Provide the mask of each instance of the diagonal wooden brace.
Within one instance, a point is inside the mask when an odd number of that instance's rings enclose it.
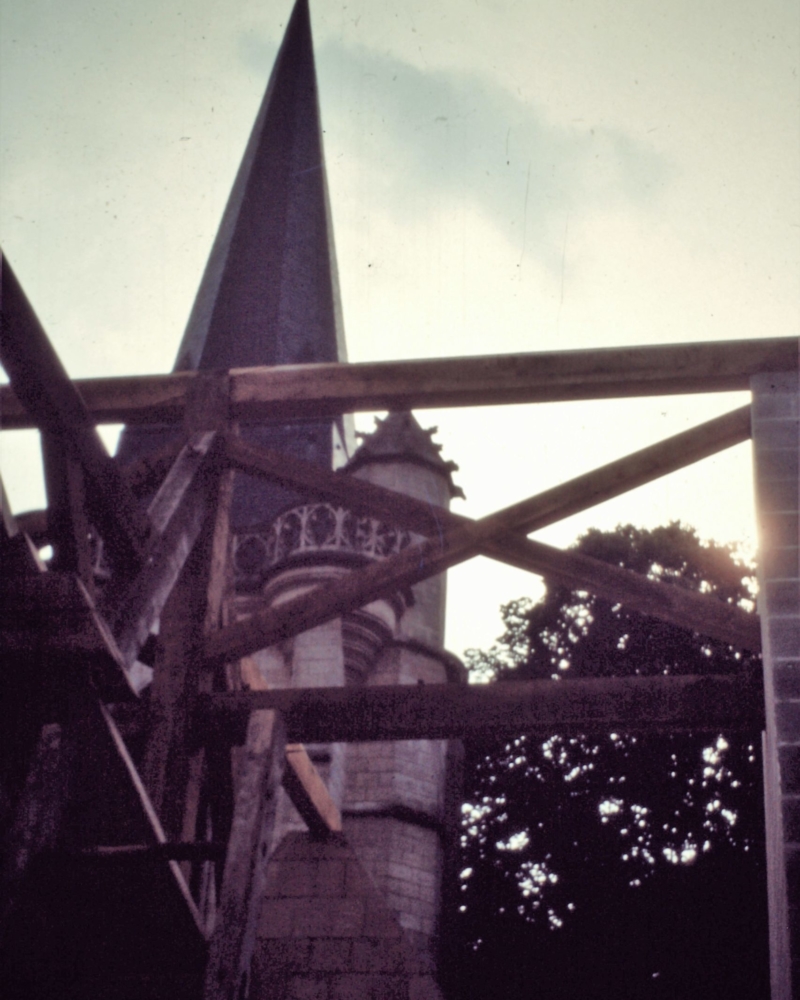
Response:
[[[446,527],[445,535],[420,543],[391,558],[356,571],[338,581],[335,588],[314,591],[227,627],[206,640],[205,656],[217,663],[252,653],[431,576],[482,552],[576,588],[582,588],[612,600],[624,600],[628,607],[753,651],[760,649],[759,618],[713,598],[649,580],[643,576],[573,552],[565,552],[512,533],[533,530],[567,515],[748,438],[750,431],[748,406],[688,431],[476,521],[471,520],[344,476],[317,472],[315,495],[328,494],[360,511],[420,530],[437,523]],[[293,468],[304,486],[311,481],[310,470],[288,462],[280,474],[273,455],[259,455],[259,449],[229,440],[228,455],[237,468],[289,481]]]

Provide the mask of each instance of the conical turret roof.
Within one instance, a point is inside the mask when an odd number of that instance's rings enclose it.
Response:
[[[431,439],[439,428],[423,429],[411,411],[390,412],[384,419],[375,417],[376,430],[369,434],[357,434],[363,440],[346,466],[347,471],[352,472],[367,464],[407,461],[427,466],[439,473],[447,480],[451,497],[464,497],[463,490],[452,482],[452,472],[458,470],[458,465],[451,461],[445,461],[440,454],[442,446]]]

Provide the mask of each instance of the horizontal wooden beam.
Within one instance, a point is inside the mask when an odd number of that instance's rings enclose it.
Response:
[[[440,359],[339,364],[335,363],[231,370],[230,375],[230,418],[243,421],[308,419],[344,413],[392,409],[456,407],[748,390],[750,376],[763,371],[797,371],[797,337],[748,340]],[[181,372],[172,374],[79,380],[75,384],[96,423],[165,423],[182,421],[195,372]],[[30,427],[35,424],[9,386],[0,389],[0,410],[6,428]]]
[[[528,731],[546,738],[554,733],[665,732],[696,731],[719,732],[744,731],[759,732],[764,726],[763,692],[760,687],[737,676],[655,676],[651,677],[601,678],[554,681],[513,681],[484,685],[392,685],[291,689],[204,695],[198,699],[198,734],[235,733],[252,710],[271,708],[282,712],[289,738],[307,742],[427,739],[453,739],[472,736],[511,736]]]
[[[225,856],[225,845],[217,842],[193,841],[191,842],[174,842],[150,844],[102,845],[83,849],[73,854],[65,852],[68,858],[82,857],[103,859],[111,861],[120,860],[162,861],[166,860],[181,861],[223,861]]]

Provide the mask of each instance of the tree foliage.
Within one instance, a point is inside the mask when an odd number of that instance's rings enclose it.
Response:
[[[738,887],[744,909],[730,910],[723,920],[750,945],[727,968],[737,970],[738,996],[758,996],[764,988],[763,824],[759,735],[723,734],[640,735],[610,732],[604,739],[554,734],[545,741],[521,734],[514,740],[468,747],[468,799],[463,808],[460,921],[475,972],[491,953],[523,941],[539,955],[530,968],[544,969],[542,954],[557,955],[568,940],[573,953],[583,947],[586,971],[614,950],[596,945],[609,932],[631,942],[657,911],[670,912],[674,934],[661,931],[636,953],[650,956],[637,973],[638,993],[616,986],[614,996],[695,996],[678,988],[675,976],[692,965],[685,956],[703,941],[709,914],[675,918],[675,907],[688,909],[701,889],[703,901],[720,900],[723,885]],[[515,600],[502,609],[505,632],[492,649],[467,653],[469,671],[479,680],[552,678],[554,683],[569,683],[573,677],[717,673],[760,670],[760,658],[579,591],[549,584],[541,601]],[[725,546],[701,543],[694,531],[675,523],[649,531],[625,525],[612,532],[589,531],[576,545],[580,551],[671,585],[691,588],[752,610],[753,573]],[[653,953],[653,941],[677,939],[682,939],[683,960]],[[697,969],[707,969],[712,947],[707,941],[697,954]],[[519,996],[562,996],[553,980],[547,991]],[[591,996],[591,976],[573,988]],[[741,984],[754,975],[751,994]],[[510,967],[519,971],[524,965],[517,956]],[[761,957],[744,961],[755,946]],[[503,996],[518,995],[507,985]]]

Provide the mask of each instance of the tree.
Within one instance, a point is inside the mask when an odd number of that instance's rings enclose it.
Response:
[[[460,922],[465,949],[463,997],[616,998],[762,997],[767,995],[766,927],[760,737],[725,734],[639,735],[611,732],[604,739],[554,735],[544,741],[522,734],[514,740],[470,746],[467,754],[468,798],[463,814]],[[541,601],[517,600],[501,609],[506,632],[489,651],[468,651],[467,664],[475,678],[501,683],[507,678],[552,678],[554,683],[569,683],[572,677],[716,673],[760,670],[759,658],[596,597],[548,583]],[[701,543],[694,531],[675,523],[651,531],[624,526],[613,532],[588,531],[576,544],[580,551],[673,585],[689,587],[753,610],[753,573],[725,546]]]

